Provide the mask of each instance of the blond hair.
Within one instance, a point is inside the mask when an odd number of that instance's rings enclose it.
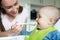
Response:
[[[58,8],[57,8],[53,6],[44,6],[46,7],[42,7],[39,11],[39,13],[41,13],[47,17],[50,18],[52,18],[57,21],[60,17],[60,14]]]

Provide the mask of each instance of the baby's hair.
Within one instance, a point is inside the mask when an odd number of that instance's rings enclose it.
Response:
[[[60,17],[60,14],[58,8],[54,6],[48,5],[49,6],[45,6],[41,8],[40,8],[39,12],[45,13],[44,14],[45,16],[49,18],[52,18],[57,21],[55,23],[57,22]]]

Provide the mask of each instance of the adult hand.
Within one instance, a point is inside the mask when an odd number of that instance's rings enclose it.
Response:
[[[11,29],[12,33],[17,34],[19,34],[22,29],[22,26],[17,22],[13,25],[12,25]]]

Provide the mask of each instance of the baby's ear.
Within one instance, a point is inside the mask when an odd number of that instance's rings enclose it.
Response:
[[[54,24],[55,22],[56,21],[52,18],[50,18],[50,24]]]

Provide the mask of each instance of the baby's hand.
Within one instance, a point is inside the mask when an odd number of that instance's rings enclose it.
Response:
[[[21,24],[20,26],[18,22],[17,21],[14,25],[13,24],[11,28],[12,32],[12,33],[17,34],[19,34],[22,29]]]

